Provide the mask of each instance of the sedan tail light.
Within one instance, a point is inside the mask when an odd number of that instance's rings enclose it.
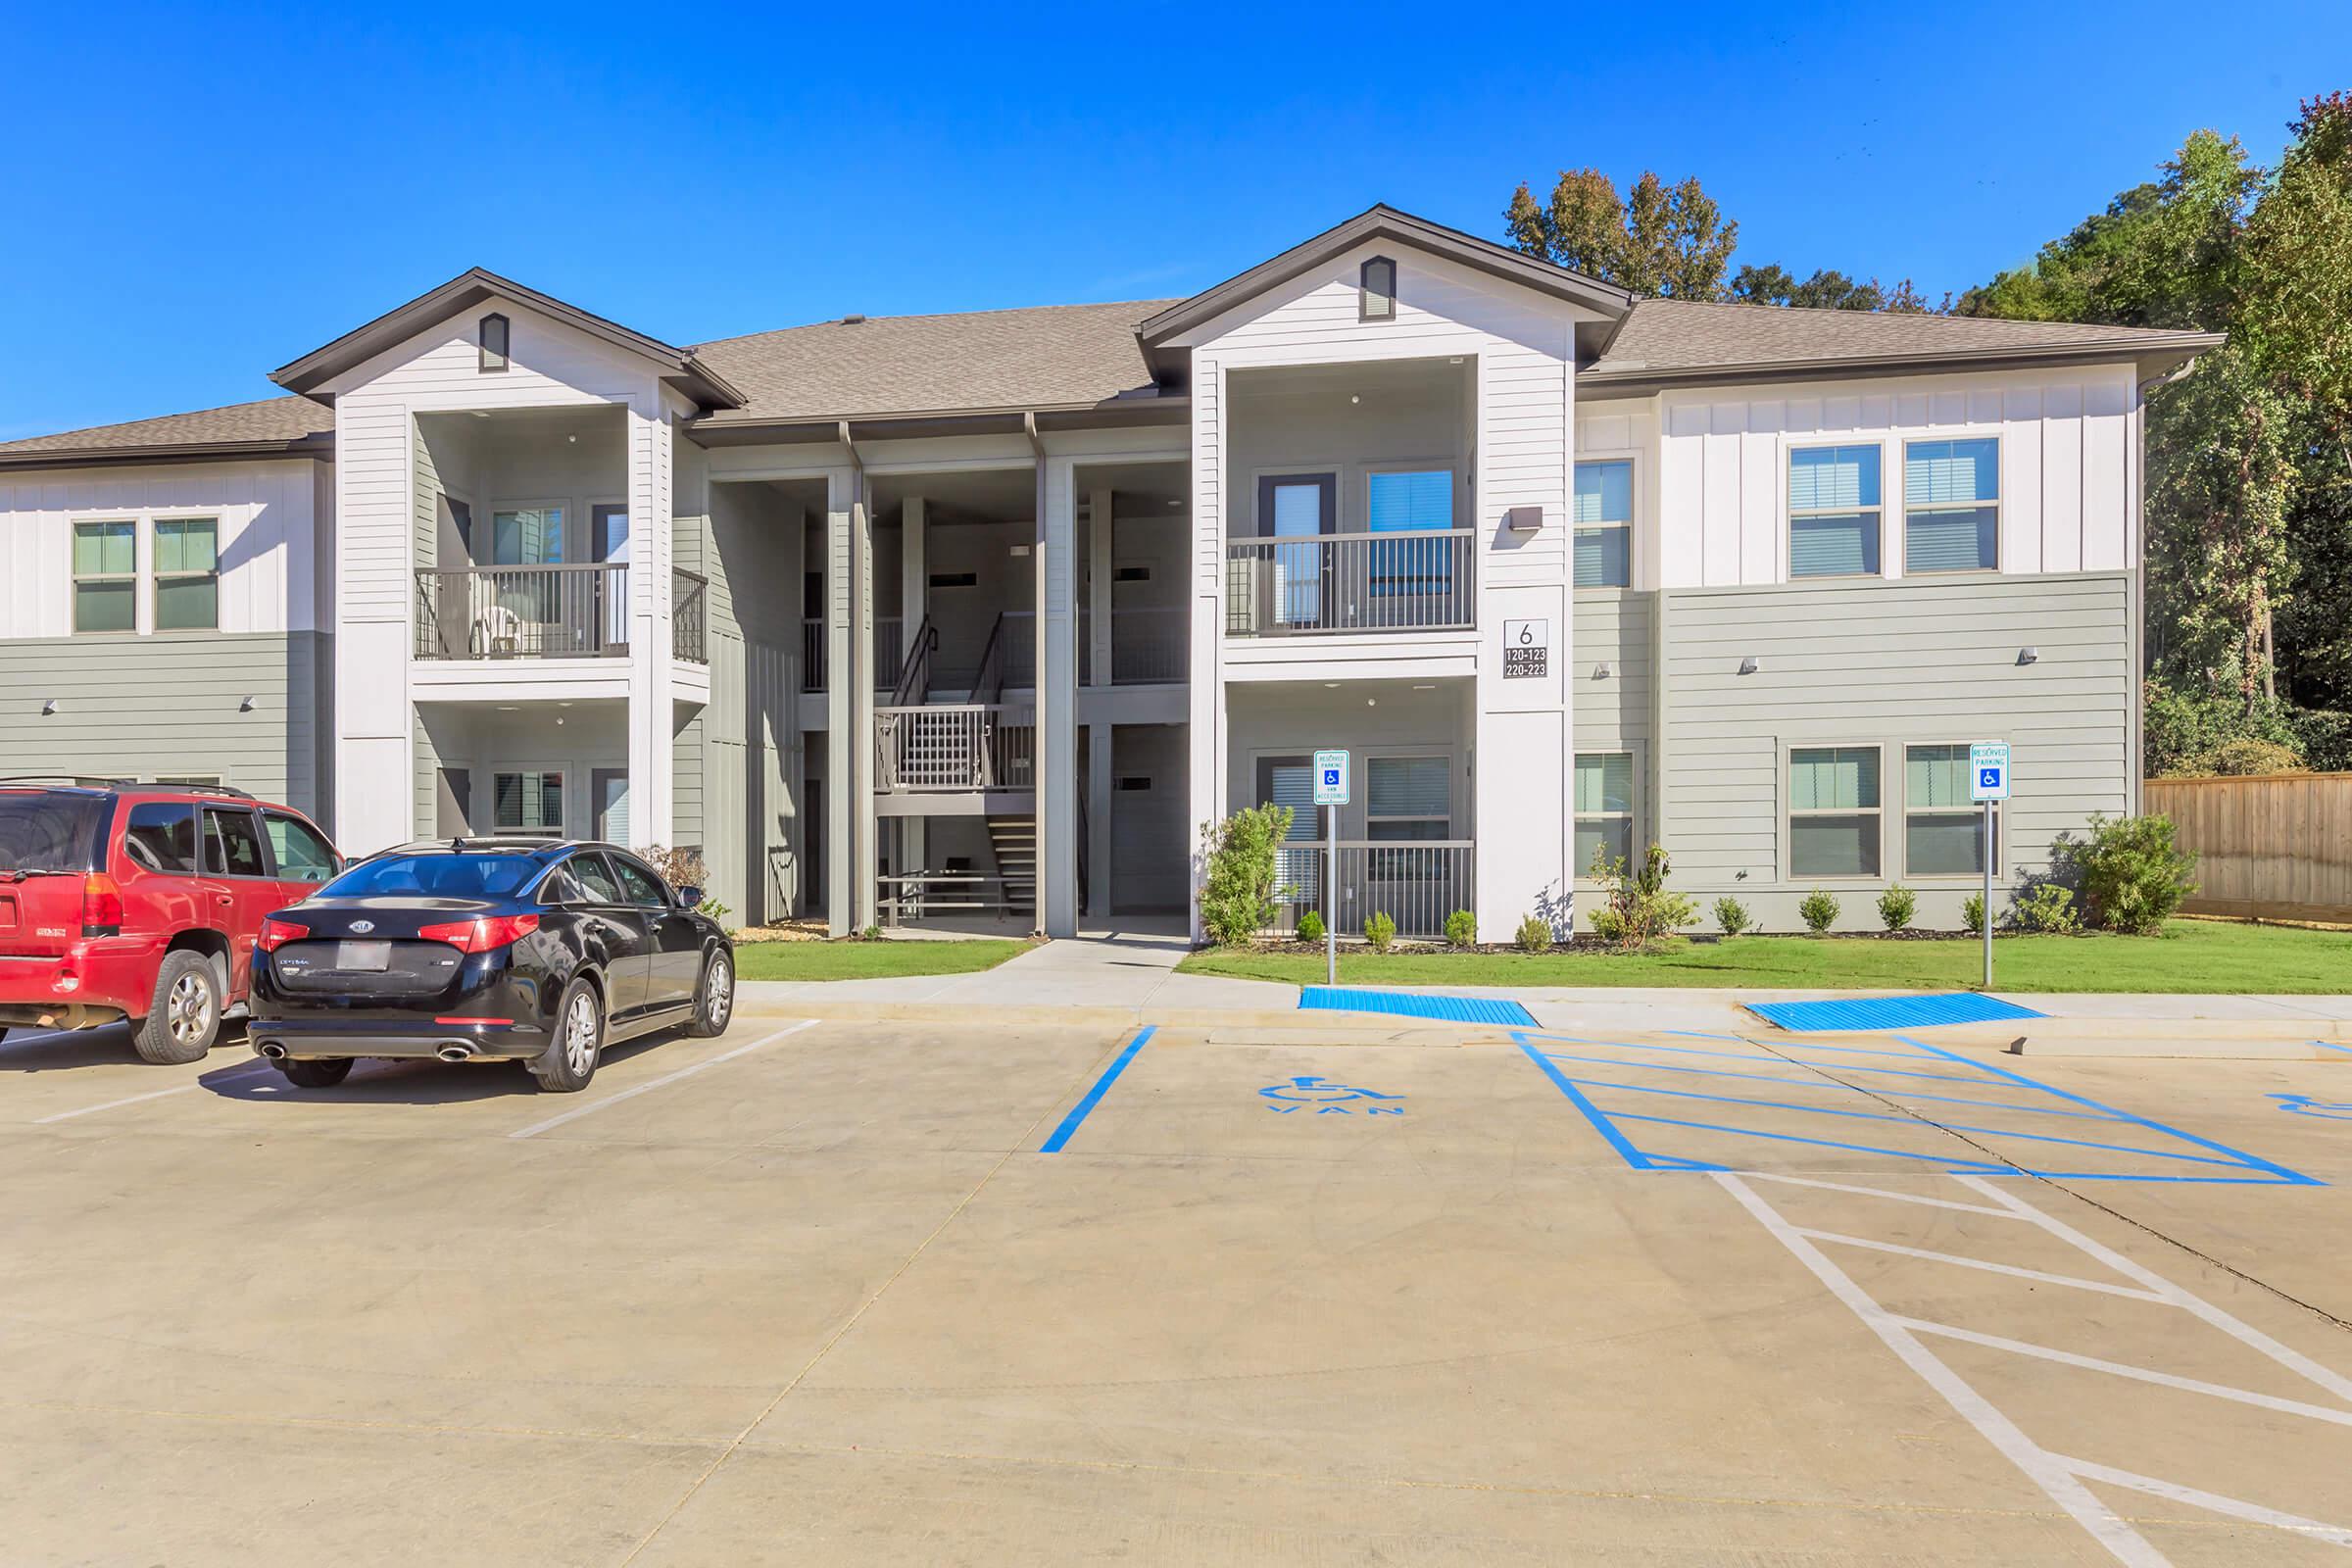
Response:
[[[484,916],[468,920],[421,926],[416,935],[419,940],[442,942],[452,945],[468,954],[485,952],[509,945],[536,931],[541,923],[537,913]]]
[[[270,916],[263,923],[257,941],[258,948],[264,952],[273,952],[285,943],[302,939],[310,935],[310,928],[298,923]]]
[[[82,935],[86,937],[119,935],[123,917],[123,906],[120,886],[111,875],[101,872],[91,872],[84,878],[81,919]]]

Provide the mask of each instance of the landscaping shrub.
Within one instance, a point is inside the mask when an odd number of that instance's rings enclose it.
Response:
[[[1817,936],[1824,934],[1838,919],[1840,908],[1839,902],[1832,895],[1822,889],[1813,889],[1800,904],[1798,912],[1810,932]]]
[[[1896,882],[1884,891],[1878,902],[1878,910],[1886,931],[1899,932],[1910,924],[1916,913],[1916,897],[1915,892]]]
[[[1283,889],[1277,886],[1277,849],[1289,833],[1294,813],[1290,807],[1264,805],[1241,810],[1203,830],[1204,878],[1200,906],[1203,928],[1217,945],[1232,948],[1245,946],[1272,922]]]
[[[1754,920],[1746,906],[1735,898],[1725,895],[1715,902],[1712,912],[1723,934],[1728,937],[1735,937],[1754,927]]]
[[[2084,840],[2062,834],[2051,846],[2058,878],[2080,890],[2084,913],[2090,924],[2127,935],[2154,932],[2197,887],[2193,874],[2196,856],[2178,847],[2174,824],[2161,814],[2114,819],[2094,813]]]
[[[702,855],[695,849],[655,846],[640,855],[662,877],[673,894],[689,888],[708,890],[709,872]],[[723,925],[729,907],[722,903],[709,897],[707,893],[694,907],[700,912]]]
[[[1477,923],[1475,913],[1466,909],[1457,909],[1448,915],[1445,924],[1445,933],[1447,944],[1458,949],[1468,949],[1477,945]]]
[[[1394,919],[1384,911],[1375,911],[1365,922],[1363,934],[1367,943],[1375,953],[1385,954],[1390,951],[1396,938],[1396,928]]]
[[[1306,943],[1323,943],[1328,935],[1326,924],[1321,914],[1310,908],[1299,918],[1297,929],[1297,940]]]
[[[1592,878],[1599,883],[1603,905],[1592,917],[1592,931],[1601,939],[1628,951],[1645,949],[1678,927],[1694,922],[1698,913],[1694,899],[1666,890],[1671,860],[1662,846],[1652,843],[1647,849],[1640,868],[1629,872],[1627,861],[1596,849],[1592,867]]]
[[[2044,882],[2034,885],[2016,905],[2012,922],[2021,930],[2041,934],[2070,934],[2080,930],[2080,922],[2074,908],[2074,896],[2070,889],[2056,882]]]
[[[1543,953],[1552,945],[1552,930],[1548,923],[1537,915],[1531,914],[1522,919],[1515,935],[1514,944],[1521,952],[1532,955]]]
[[[1985,906],[1982,893],[1971,893],[1965,900],[1963,906],[1964,928],[1972,935],[1982,935],[1984,927]]]

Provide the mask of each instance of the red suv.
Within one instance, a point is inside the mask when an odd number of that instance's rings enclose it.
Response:
[[[131,1020],[136,1053],[151,1063],[199,1061],[214,1044],[224,1015],[245,1004],[255,941],[266,914],[301,900],[339,871],[341,861],[324,834],[302,813],[221,787],[82,781],[68,785],[0,779],[0,1025],[74,1029]]]

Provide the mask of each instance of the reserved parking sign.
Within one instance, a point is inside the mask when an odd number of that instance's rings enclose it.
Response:
[[[2005,801],[2010,797],[2011,779],[2010,746],[2004,741],[1971,743],[1970,754],[1972,802]]]

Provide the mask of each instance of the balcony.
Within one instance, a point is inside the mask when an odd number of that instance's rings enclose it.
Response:
[[[877,617],[873,625],[873,653],[874,684],[876,692],[889,692],[897,686],[905,667],[904,621],[900,616]],[[802,624],[801,691],[808,695],[826,692],[829,662],[826,622],[818,617],[805,617]]]
[[[624,564],[567,564],[450,569],[418,569],[415,655],[421,661],[465,661],[626,658],[628,653],[630,566]],[[673,570],[672,655],[681,662],[708,663],[709,584],[701,574]]]
[[[1474,534],[1467,529],[1321,534],[1228,541],[1226,549],[1226,634],[1234,638],[1473,629],[1476,624]]]
[[[1036,726],[1034,709],[1001,704],[934,704],[918,707],[877,708],[874,717],[877,765],[876,786],[878,794],[1028,792],[1035,789]]]
[[[1113,608],[1110,616],[1110,685],[1182,684],[1189,679],[1190,608],[1180,606]],[[1091,614],[1081,611],[1078,633],[1080,684],[1094,685]]]
[[[1476,845],[1470,840],[1343,840],[1338,844],[1336,930],[1343,939],[1360,936],[1370,915],[1383,911],[1395,921],[1397,935],[1409,940],[1444,939],[1446,919],[1456,909],[1475,908],[1473,871]],[[1275,925],[1265,934],[1288,937],[1305,911],[1328,912],[1323,883],[1327,857],[1322,845],[1290,844],[1277,850],[1277,887],[1285,890]]]

